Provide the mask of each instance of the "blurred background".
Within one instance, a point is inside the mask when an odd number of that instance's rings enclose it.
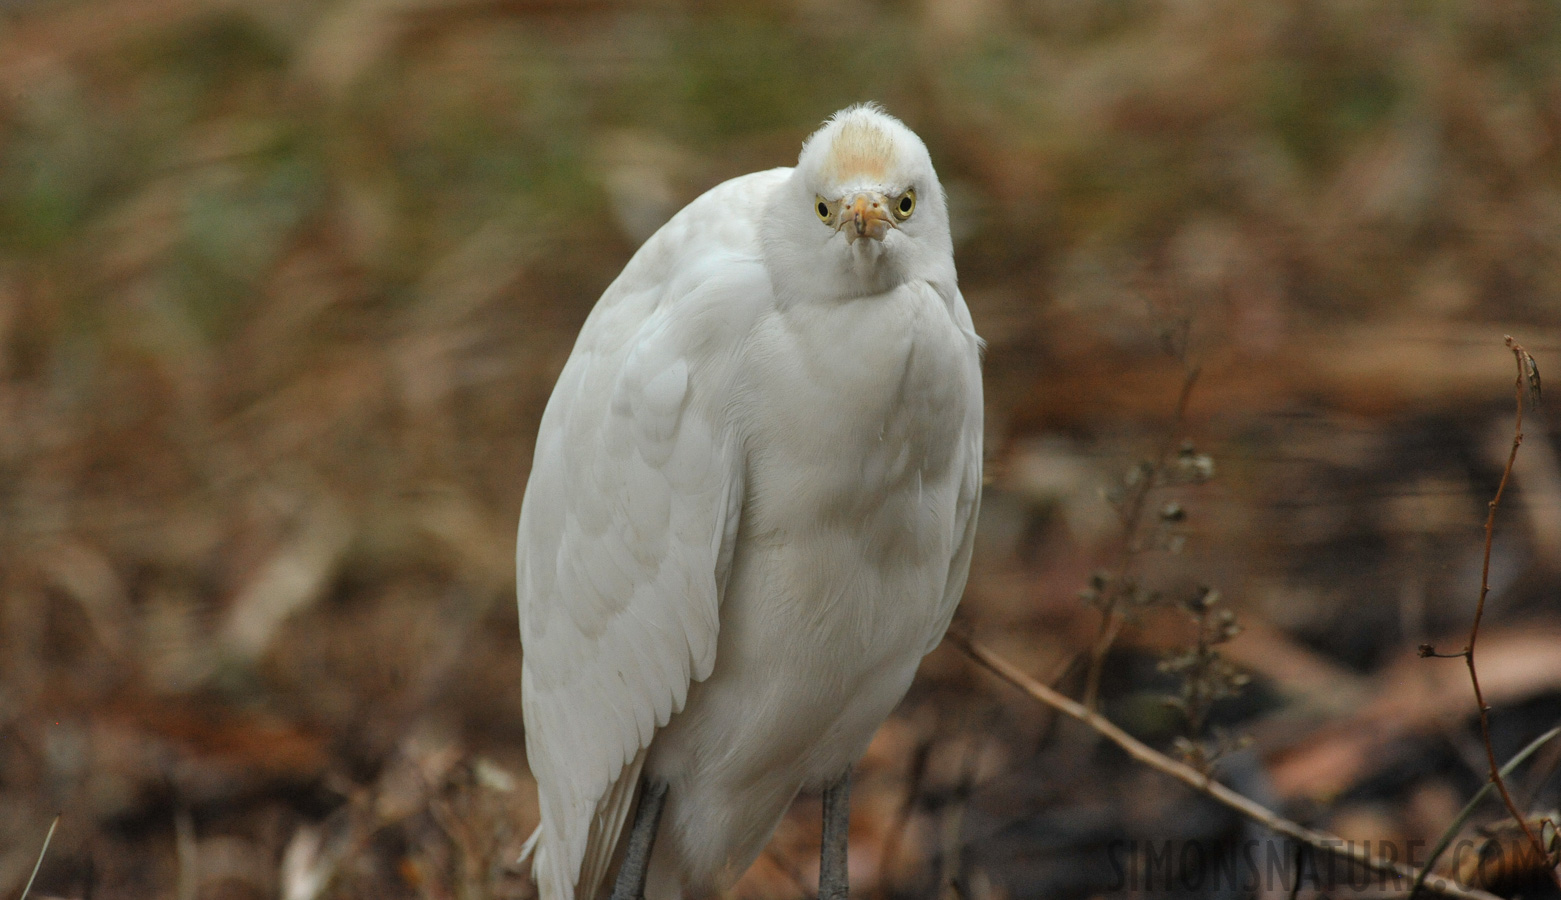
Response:
[[[1487,506],[1513,435],[1515,368],[1501,336],[1524,343],[1548,376],[1561,350],[1561,5],[1520,0],[8,0],[0,4],[0,897],[18,896],[56,813],[63,813],[33,895],[84,898],[533,897],[512,861],[537,819],[524,755],[511,547],[538,416],[588,309],[642,240],[691,198],[724,178],[791,163],[802,139],[833,111],[876,98],[928,143],[950,195],[962,283],[986,356],[991,484],[960,628],[1076,697],[1098,638],[1103,589],[1132,582],[1130,618],[1099,669],[1101,709],[1154,746],[1184,751],[1214,734],[1165,701],[1187,700],[1185,652],[1197,629],[1173,598],[1214,588],[1244,631],[1217,649],[1252,680],[1194,717],[1223,734],[1220,777],[1301,822],[1358,839],[1432,842],[1483,781],[1486,764],[1462,663],[1415,657],[1421,642],[1456,650],[1478,595]],[[1264,833],[1060,722],[945,643],[857,770],[851,864],[860,897],[1119,897],[1109,850],[1121,841],[1200,841],[1213,854]],[[1561,719],[1561,465],[1551,427],[1534,410],[1500,511],[1479,649],[1497,755],[1504,760]],[[802,798],[734,898],[804,898],[813,889],[819,805]],[[1543,813],[1561,804],[1561,741],[1512,776],[1515,800]],[[1168,893],[1240,897],[1182,879]]]

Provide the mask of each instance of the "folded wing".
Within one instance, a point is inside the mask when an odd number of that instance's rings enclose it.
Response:
[[[563,372],[544,415],[521,518],[517,552],[527,751],[539,788],[541,815],[534,872],[544,900],[592,897],[601,882],[634,794],[644,750],[659,727],[684,706],[690,683],[708,677],[715,660],[720,605],[742,503],[743,471],[739,438],[726,418],[731,405],[731,370],[758,310],[768,304],[770,287],[761,262],[725,241],[698,253],[700,204],[696,201],[647,245],[597,304]]]

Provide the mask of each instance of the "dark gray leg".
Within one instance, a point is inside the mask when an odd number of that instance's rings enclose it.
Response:
[[[649,862],[668,788],[665,782],[645,780],[626,849],[610,900],[643,900]]]
[[[823,795],[823,830],[819,885],[819,900],[847,900],[848,892],[847,856],[849,815],[850,772],[849,768],[839,779],[827,787]]]

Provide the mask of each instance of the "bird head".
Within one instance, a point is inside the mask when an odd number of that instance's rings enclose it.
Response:
[[[769,245],[784,248],[786,273],[801,273],[808,282],[788,285],[800,293],[839,298],[879,293],[910,279],[953,278],[952,250],[944,195],[925,145],[908,127],[875,105],[857,105],[835,114],[804,143],[798,163],[768,210],[765,226],[774,239]]]

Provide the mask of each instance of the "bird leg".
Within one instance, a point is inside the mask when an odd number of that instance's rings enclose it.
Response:
[[[617,876],[610,900],[643,900],[649,863],[668,788],[667,782],[647,779],[644,783],[625,852]]]
[[[847,900],[848,892],[847,858],[849,815],[850,768],[825,789],[823,796],[823,818],[819,884],[819,900]]]

